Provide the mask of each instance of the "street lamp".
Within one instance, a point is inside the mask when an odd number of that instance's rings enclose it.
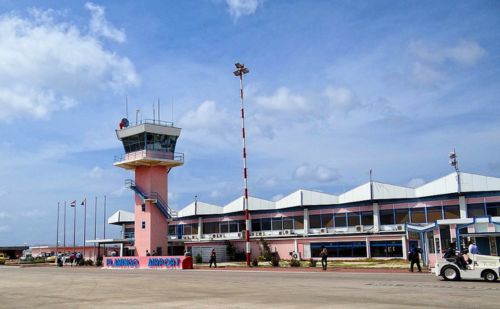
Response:
[[[457,155],[455,149],[449,154],[449,161],[450,165],[454,168],[457,175],[457,182],[458,194],[461,194],[461,187],[460,172],[458,166],[458,160]]]
[[[242,132],[243,150],[243,171],[244,193],[244,204],[243,206],[245,218],[245,224],[246,256],[246,260],[247,266],[250,266],[250,222],[249,218],[248,195],[247,167],[246,158],[246,149],[245,126],[244,108],[243,91],[243,75],[249,73],[249,69],[244,66],[244,64],[236,63],[236,71],[233,72],[234,75],[240,79],[240,91],[241,113]]]

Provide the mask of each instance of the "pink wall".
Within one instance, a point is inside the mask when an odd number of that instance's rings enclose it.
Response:
[[[135,251],[138,256],[145,256],[147,249],[150,253],[160,247],[163,254],[167,253],[167,239],[168,227],[166,218],[161,213],[155,204],[148,202],[146,204],[146,209],[143,213],[141,206],[143,202],[141,198],[136,195],[135,200],[136,204],[135,209]],[[167,168],[163,166],[140,166],[135,169],[135,180],[136,184],[144,193],[157,192],[164,201],[168,202],[168,179]],[[141,228],[143,220],[145,223],[145,229]]]

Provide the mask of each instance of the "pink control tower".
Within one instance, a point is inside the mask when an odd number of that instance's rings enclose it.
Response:
[[[167,255],[168,222],[174,215],[168,204],[168,174],[172,168],[183,164],[184,154],[175,153],[176,141],[180,134],[181,128],[174,127],[173,123],[156,120],[144,120],[130,125],[127,119],[122,119],[120,127],[116,132],[117,136],[123,143],[125,154],[115,159],[114,165],[129,170],[134,170],[135,176],[135,181],[130,179],[126,181],[126,185],[135,192],[135,255],[143,256],[154,251],[159,255]]]

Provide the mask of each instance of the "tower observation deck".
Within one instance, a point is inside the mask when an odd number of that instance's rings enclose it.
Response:
[[[122,119],[119,127],[116,131],[116,135],[123,145],[125,153],[115,157],[114,165],[127,170],[134,170],[135,180],[126,180],[126,185],[135,192],[135,204],[134,208],[135,218],[135,255],[144,256],[155,251],[159,255],[167,253],[168,225],[168,220],[175,216],[175,212],[168,207],[168,173],[174,167],[184,165],[184,154],[175,152],[176,143],[182,129],[175,127],[173,123],[157,120],[145,120],[130,125],[127,119]]]
[[[170,122],[155,120],[145,120],[138,123],[116,130],[117,138],[122,141],[125,152],[123,155],[115,156],[115,160],[114,165],[126,169],[132,170],[139,166],[152,166],[159,165],[167,167],[174,167],[183,165],[184,161],[184,154],[175,152],[176,143],[182,129],[176,127]]]

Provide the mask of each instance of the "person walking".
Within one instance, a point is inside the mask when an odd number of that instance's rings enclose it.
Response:
[[[151,256],[151,255],[149,251],[150,250],[146,250],[146,256]]]
[[[214,264],[215,268],[217,268],[216,259],[216,253],[215,249],[212,249],[211,255],[209,263],[210,263],[209,265],[210,269],[212,267],[212,263]]]
[[[320,253],[322,268],[323,270],[327,270],[327,264],[328,252],[325,246],[322,246],[321,249]]]
[[[419,254],[422,252],[421,249],[416,246],[413,246],[410,252],[409,258],[411,262],[410,269],[411,272],[413,272],[414,266],[414,264],[416,264],[418,269],[418,272],[422,272],[421,269],[420,262],[420,258]]]

